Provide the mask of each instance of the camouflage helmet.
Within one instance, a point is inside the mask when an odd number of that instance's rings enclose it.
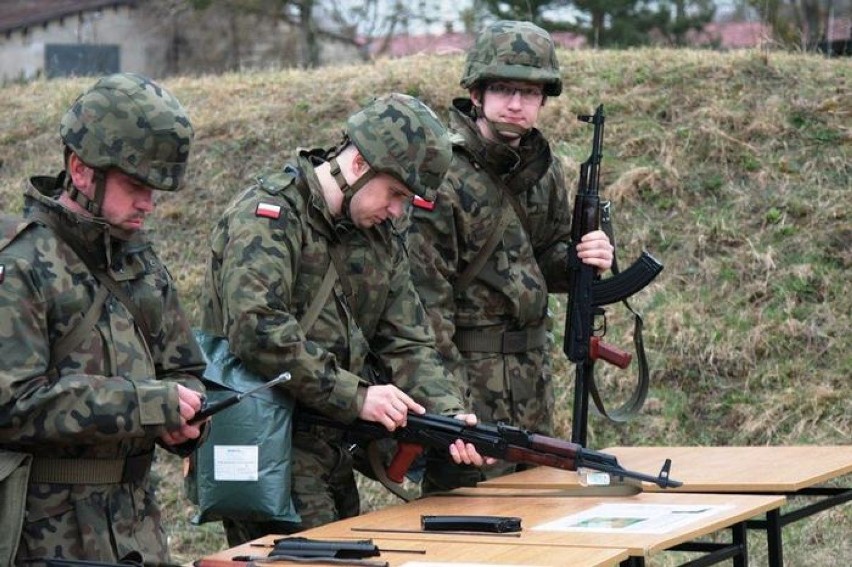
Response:
[[[61,120],[60,136],[65,145],[87,165],[96,169],[106,169],[114,167],[156,189],[167,191],[178,191],[186,166],[194,132],[187,113],[176,98],[162,87],[145,77],[128,72],[104,77],[79,96]]]
[[[373,170],[378,173],[386,173],[396,178],[417,195],[429,201],[434,200],[437,188],[441,184],[450,164],[452,153],[451,145],[445,128],[433,111],[418,99],[404,94],[393,93],[378,98],[348,118],[346,126],[346,134]]]
[[[469,90],[484,81],[495,80],[510,80],[540,82],[544,84],[544,94],[548,96],[558,96],[562,90],[562,82],[553,41],[549,33],[543,29],[529,22],[517,21],[499,21],[492,24],[479,33],[474,46],[468,52],[460,85]]]

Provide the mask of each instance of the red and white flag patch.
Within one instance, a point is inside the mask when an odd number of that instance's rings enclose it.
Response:
[[[428,201],[417,195],[415,195],[413,199],[412,204],[416,207],[429,211],[433,210],[435,206],[435,201]]]
[[[256,212],[256,217],[264,217],[274,219],[280,218],[281,206],[262,202],[257,205]]]
[[[5,266],[1,264],[0,265],[0,284],[2,284],[4,280],[5,274]]]

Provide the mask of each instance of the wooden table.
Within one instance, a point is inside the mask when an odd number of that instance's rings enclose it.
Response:
[[[682,487],[664,490],[685,493],[780,494],[788,497],[813,496],[820,498],[810,504],[785,511],[774,509],[766,512],[766,519],[748,521],[747,528],[766,530],[770,567],[782,567],[783,561],[782,528],[788,524],[834,506],[852,500],[852,487],[825,487],[820,485],[830,480],[852,474],[852,445],[839,446],[681,447],[611,447],[602,451],[616,456],[624,468],[655,475],[666,458],[672,459],[671,477],[684,483]],[[578,474],[545,467],[540,467],[483,482],[478,486],[500,488],[576,489],[579,485]],[[645,491],[663,491],[659,487],[645,482]]]
[[[690,544],[695,538],[732,528],[732,544],[712,546],[712,557],[702,557],[703,566],[734,557],[735,565],[746,565],[747,557],[745,520],[782,506],[786,498],[780,496],[643,493],[628,497],[565,496],[564,492],[475,488],[458,490],[446,495],[429,497],[405,504],[390,507],[302,532],[298,535],[318,539],[334,539],[346,537],[374,538],[491,544],[510,542],[531,546],[557,546],[626,549],[631,557],[622,564],[642,566],[646,557],[666,550],[711,551],[711,547]],[[540,529],[545,524],[597,510],[601,505],[637,505],[646,509],[673,507],[692,507],[713,509],[712,515],[656,533],[590,529],[582,530],[577,529],[546,531]],[[420,515],[449,515],[520,516],[524,530],[518,536],[507,534],[454,534],[420,531]]]
[[[370,561],[387,562],[391,567],[438,566],[449,566],[455,564],[499,566],[516,566],[563,567],[567,565],[574,567],[614,567],[628,558],[627,549],[554,546],[527,546],[508,539],[483,543],[413,539],[394,539],[354,534],[348,530],[342,536],[333,539],[371,539],[381,552],[379,557],[369,558]],[[236,567],[247,563],[231,561],[233,557],[266,555],[273,541],[281,536],[269,535],[249,543],[205,557],[195,563],[195,567]],[[304,566],[328,565],[308,562],[298,562]],[[390,550],[411,550],[419,553],[406,553]]]

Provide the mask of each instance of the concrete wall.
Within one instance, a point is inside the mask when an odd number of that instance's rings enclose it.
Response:
[[[80,17],[74,16],[52,22],[46,25],[29,28],[25,31],[16,31],[7,36],[0,36],[0,82],[32,79],[43,75],[45,62],[45,44],[76,44],[80,43],[97,44],[116,44],[120,46],[120,63],[122,71],[133,71],[145,74],[155,74],[156,69],[150,65],[147,54],[151,49],[156,50],[157,39],[149,31],[135,25],[133,9],[126,7],[86,13]]]
[[[0,36],[0,83],[37,78],[45,75],[45,44],[114,44],[120,47],[120,71],[136,72],[157,78],[169,75],[211,73],[256,68],[283,68],[295,66],[298,60],[298,33],[276,19],[231,13],[215,6],[200,12],[187,10],[179,14],[166,14],[156,9],[157,3],[153,2],[145,8],[120,7],[91,12]],[[323,41],[321,45],[321,56],[325,64],[338,64],[359,61],[361,56],[356,48],[343,42]]]

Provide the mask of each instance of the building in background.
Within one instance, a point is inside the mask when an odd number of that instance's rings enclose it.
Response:
[[[204,10],[194,10],[185,3],[156,0],[1,0],[0,5],[0,83],[76,75],[96,75],[118,71],[139,73],[154,77],[181,74],[217,73],[255,68],[279,68],[296,66],[298,59],[298,30],[281,20],[230,8],[227,4],[215,4]],[[321,60],[323,64],[348,63],[364,60],[363,52],[350,42],[334,39],[331,35],[320,38]]]

